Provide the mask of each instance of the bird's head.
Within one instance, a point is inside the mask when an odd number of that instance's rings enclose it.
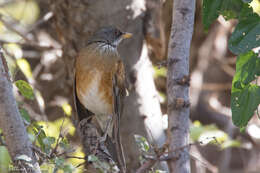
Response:
[[[100,43],[100,45],[107,46],[111,46],[111,47],[116,49],[119,44],[123,39],[129,38],[133,35],[130,33],[123,32],[116,28],[112,26],[108,26],[110,27],[104,27],[100,29],[92,35],[93,36],[89,39],[89,43]]]

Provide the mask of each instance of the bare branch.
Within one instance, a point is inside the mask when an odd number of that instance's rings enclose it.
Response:
[[[31,147],[32,145],[29,139],[22,119],[17,106],[16,101],[13,95],[12,87],[12,83],[10,81],[10,77],[8,73],[8,68],[7,68],[5,59],[2,52],[2,48],[1,47],[0,56],[0,111],[1,109],[0,116],[0,127],[3,131],[3,135],[4,135],[7,148],[11,156],[13,162],[16,168],[20,170],[20,172],[37,172],[37,173],[41,172],[37,161],[34,155]]]
[[[189,142],[189,116],[190,112],[189,105],[189,57],[190,47],[193,31],[194,20],[195,10],[195,0],[174,0],[173,5],[173,14],[171,32],[169,44],[168,49],[168,61],[167,65],[168,69],[167,80],[168,112],[168,138],[170,142],[170,151],[176,151],[176,153],[169,153],[168,157],[172,157],[179,156],[175,159],[169,160],[168,163],[171,172],[175,172],[190,173],[190,162],[188,148],[186,147],[182,150],[175,150],[183,146],[187,146]]]

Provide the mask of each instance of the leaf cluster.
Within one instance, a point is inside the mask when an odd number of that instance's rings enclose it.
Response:
[[[238,23],[235,28],[230,37],[228,43],[229,50],[233,53],[238,56],[236,63],[236,73],[234,77],[232,82],[231,101],[232,119],[234,124],[242,129],[248,124],[248,122],[252,117],[257,109],[260,102],[260,88],[257,84],[256,80],[260,75],[260,61],[259,54],[253,51],[254,48],[260,47],[260,16],[254,12],[250,5],[251,0],[203,0],[203,19],[204,29],[207,31],[212,23],[221,15],[227,20],[233,19],[237,19]]]

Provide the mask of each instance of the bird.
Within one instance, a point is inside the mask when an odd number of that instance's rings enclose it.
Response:
[[[119,29],[113,26],[106,26],[98,30],[89,38],[85,47],[79,51],[75,61],[75,78],[74,87],[75,103],[79,121],[86,118],[90,121],[94,118],[96,119],[102,131],[112,138],[120,141],[119,128],[119,122],[123,107],[123,101],[126,94],[126,84],[125,69],[123,59],[119,54],[117,49],[122,40],[132,37],[132,34],[127,32],[123,32]],[[116,123],[111,119],[115,113],[117,114]],[[113,135],[113,131],[117,130],[117,134]],[[109,125],[112,120],[112,125]]]

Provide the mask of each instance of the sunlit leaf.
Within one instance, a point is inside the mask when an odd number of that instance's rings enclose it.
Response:
[[[72,110],[71,106],[67,103],[63,103],[65,104],[62,104],[62,108],[66,115],[70,116],[72,111]]]
[[[191,127],[190,130],[190,136],[193,141],[198,141],[201,135],[206,132],[213,131],[218,131],[219,129],[214,125],[203,125],[205,126],[201,125],[198,121],[195,121]]]
[[[9,3],[1,8],[0,9],[0,14],[4,15],[9,16],[19,21],[23,24],[30,24],[34,23],[37,19],[39,15],[40,12],[39,7],[35,0],[22,0],[18,1],[14,1],[13,3]]]
[[[15,57],[16,59],[21,58],[22,58],[23,54],[23,52],[21,48],[18,44],[12,43],[7,43],[9,44],[4,44],[4,46],[3,46],[6,52],[7,50],[8,54],[9,54]]]
[[[221,149],[224,149],[232,147],[241,147],[241,142],[240,142],[236,140],[229,140],[225,141],[225,142],[221,144]]]
[[[22,80],[19,80],[15,82],[16,87],[20,90],[19,91],[25,98],[30,99],[34,99],[34,96],[33,89],[26,81]]]
[[[70,135],[73,135],[75,132],[75,128],[73,124],[72,123],[69,118],[64,118],[60,118],[52,122],[47,121],[49,122],[41,121],[37,122],[38,124],[42,126],[47,136],[51,136],[57,138],[58,138],[61,128],[60,130],[62,123],[63,123],[63,130],[66,129]],[[63,120],[64,119],[64,123]]]
[[[253,0],[250,4],[250,5],[253,9],[253,11],[259,15],[260,15],[260,1],[258,0]]]
[[[166,77],[167,73],[167,69],[165,67],[157,68],[159,67],[154,67],[155,73],[154,74],[154,78],[160,77],[163,76],[161,77]]]
[[[33,77],[31,69],[29,62],[25,59],[24,58],[20,58],[16,60],[16,62],[21,71],[22,71],[27,78],[28,79],[34,78]]]
[[[208,131],[204,132],[200,135],[199,140],[201,143],[201,144],[205,145],[210,143],[211,144],[219,145],[228,139],[228,135],[224,132],[220,130],[215,130],[213,131]]]

